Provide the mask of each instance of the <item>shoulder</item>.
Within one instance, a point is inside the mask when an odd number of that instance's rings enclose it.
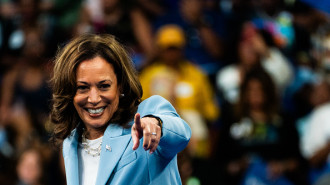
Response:
[[[174,108],[170,102],[161,96],[157,95],[153,95],[141,102],[139,106],[138,107],[138,111],[141,115],[153,114],[156,112],[163,112],[161,113],[168,112],[176,112],[175,108]]]
[[[79,127],[75,128],[75,129],[71,131],[70,135],[66,138],[64,140],[62,144],[63,156],[69,155],[68,154],[72,148],[76,148],[74,147],[78,144],[79,134],[77,129],[79,129]]]
[[[157,95],[152,95],[154,96],[151,96],[140,103],[139,107],[144,107],[144,106],[156,103],[158,104],[159,103],[169,103],[166,99],[161,96]]]
[[[184,71],[185,69],[187,73],[190,72],[195,74],[196,73],[200,75],[204,75],[205,73],[200,67],[188,60],[183,60],[181,64],[182,64],[181,67]]]
[[[147,73],[153,72],[165,70],[167,68],[166,65],[165,65],[162,63],[158,61],[156,61],[156,62],[152,64],[149,66],[148,66],[142,70],[142,74],[143,73],[149,72]]]
[[[164,65],[161,63],[156,62],[156,63],[151,65],[147,67],[142,70],[139,76],[142,81],[147,79],[151,79],[155,76],[159,76],[161,74],[167,74],[169,71],[168,67],[165,65]]]

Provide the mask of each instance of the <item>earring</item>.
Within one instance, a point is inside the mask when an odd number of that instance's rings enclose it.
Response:
[[[124,97],[126,95],[124,94],[120,94],[121,97]]]

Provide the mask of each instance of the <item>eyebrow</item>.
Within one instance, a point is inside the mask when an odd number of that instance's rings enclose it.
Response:
[[[112,85],[112,80],[101,80],[103,81],[99,81],[98,84],[101,84],[106,82],[110,82]],[[77,83],[82,83],[88,85],[88,83],[84,81],[77,81]]]

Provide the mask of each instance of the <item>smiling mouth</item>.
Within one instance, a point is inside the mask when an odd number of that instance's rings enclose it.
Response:
[[[100,114],[104,111],[105,107],[103,107],[96,109],[92,109],[86,108],[86,110],[91,114],[95,114],[93,115],[98,114]]]

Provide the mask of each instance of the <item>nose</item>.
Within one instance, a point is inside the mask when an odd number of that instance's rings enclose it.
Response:
[[[98,88],[91,88],[88,98],[88,103],[91,103],[93,105],[98,105],[96,104],[100,103],[101,99],[100,95],[97,89]]]

